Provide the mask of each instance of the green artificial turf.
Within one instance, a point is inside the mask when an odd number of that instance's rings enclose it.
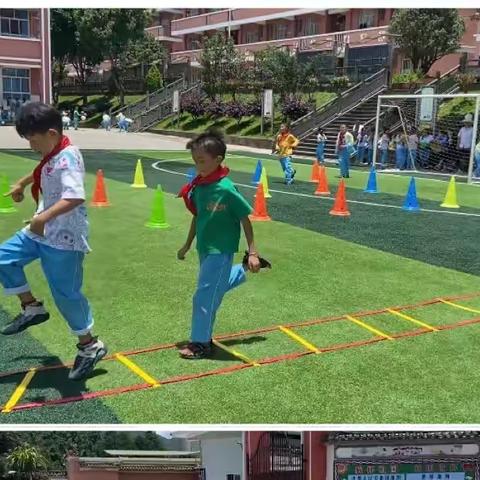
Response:
[[[347,198],[361,202],[348,204],[352,214],[348,219],[328,215],[334,200],[312,197],[314,185],[308,182],[310,166],[298,164],[297,183],[288,189],[282,183],[278,163],[266,160],[272,194],[268,206],[273,222],[254,224],[257,247],[273,264],[273,270],[250,277],[246,285],[228,294],[217,317],[216,335],[418,302],[429,298],[475,292],[478,288],[479,257],[476,242],[478,217],[426,212],[412,214],[382,205],[402,206],[409,178],[381,175],[379,179],[380,194],[363,194],[368,173],[355,170],[347,185]],[[180,423],[478,423],[480,412],[476,399],[480,378],[476,365],[479,325],[465,327],[291,360],[149,390],[0,416],[0,422],[33,423],[77,422]],[[92,252],[85,261],[85,291],[94,309],[97,334],[106,341],[112,353],[185,340],[189,335],[191,303],[199,266],[193,250],[184,262],[176,261],[176,251],[184,241],[191,217],[175,194],[186,179],[183,175],[192,164],[185,152],[131,152],[85,151],[88,193],[93,191],[96,169],[103,168],[111,207],[104,209],[89,208]],[[35,294],[44,299],[53,316],[50,321],[16,337],[0,338],[0,357],[3,370],[73,359],[75,342],[55,308],[37,263],[26,269]],[[101,363],[95,375],[83,384],[72,385],[65,377],[65,371],[38,374],[22,401],[53,398],[144,382],[116,361]],[[220,351],[212,360],[196,362],[181,361],[173,349],[130,357],[157,380],[240,364],[238,360]],[[304,350],[301,345],[278,331],[230,339],[224,343],[256,360]],[[293,330],[318,347],[369,339],[373,335],[361,326],[344,320]],[[449,324],[476,316],[443,304],[404,312],[431,325]],[[233,180],[251,202],[255,190],[248,187],[257,159],[243,154],[227,157]],[[25,152],[0,152],[0,171],[12,179],[32,170],[32,155]],[[419,178],[417,188],[421,207],[439,211],[447,183]],[[154,186],[162,184],[169,229],[158,231],[143,226],[149,217]],[[419,327],[395,316],[384,314],[361,319],[366,323],[391,335]],[[13,215],[0,215],[0,238],[7,239],[32,213],[32,202],[28,198]],[[457,186],[462,213],[479,214],[479,189],[461,183]],[[139,190],[130,188],[137,159],[142,157],[147,189]],[[18,378],[1,379],[0,404],[6,401],[18,383]],[[16,299],[2,298],[2,323],[17,312]],[[333,195],[337,189],[336,168],[327,169]],[[458,303],[480,309],[480,298]],[[155,170],[151,165],[162,159],[157,166],[168,171]]]

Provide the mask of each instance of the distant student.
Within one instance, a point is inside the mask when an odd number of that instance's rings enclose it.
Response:
[[[319,164],[324,165],[325,161],[324,156],[325,145],[327,140],[324,129],[320,128],[317,131],[317,142],[316,157]]]
[[[389,133],[387,129],[384,129],[378,143],[378,148],[380,155],[380,166],[382,169],[385,168],[388,162],[389,150],[390,138]]]
[[[106,131],[110,131],[111,129],[111,118],[108,112],[104,112],[103,116],[102,117],[102,126]]]
[[[340,169],[340,176],[344,178],[349,178],[349,169],[350,157],[352,153],[353,149],[354,139],[353,135],[349,132],[346,125],[341,125],[339,135],[338,133],[336,144],[336,153],[338,157]]]

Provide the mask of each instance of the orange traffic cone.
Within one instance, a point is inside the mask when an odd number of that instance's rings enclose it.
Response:
[[[108,203],[103,172],[100,168],[97,172],[96,184],[95,189],[92,200],[90,205],[96,207],[105,207],[110,206],[109,201]]]
[[[320,166],[318,167],[319,171],[319,176],[317,188],[315,192],[313,193],[316,195],[328,195],[330,194],[326,172],[326,170],[324,166]]]
[[[339,183],[339,187],[336,196],[333,208],[329,213],[335,216],[350,216],[350,212],[348,211],[347,202],[346,204],[345,185],[343,178]]]
[[[262,182],[260,182],[257,187],[257,192],[255,198],[254,213],[248,217],[253,221],[270,221],[271,219],[267,212],[267,207]]]
[[[319,180],[319,164],[317,160],[316,159],[312,166],[311,176],[310,181],[314,183],[317,183]]]

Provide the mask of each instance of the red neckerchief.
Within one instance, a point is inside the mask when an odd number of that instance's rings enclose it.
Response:
[[[347,132],[339,132],[338,145],[339,147],[344,145],[345,143],[345,133]]]
[[[69,138],[63,135],[58,143],[54,149],[41,160],[38,166],[34,169],[33,174],[33,183],[31,189],[32,196],[37,204],[38,206],[39,198],[39,194],[41,191],[41,176],[43,167],[47,164],[49,160],[71,144]]]
[[[220,166],[213,172],[204,178],[198,175],[189,183],[183,186],[178,195],[178,197],[182,197],[188,210],[194,215],[196,215],[197,211],[192,199],[192,194],[195,187],[199,185],[209,184],[214,183],[220,180],[225,177],[229,174],[229,168]]]

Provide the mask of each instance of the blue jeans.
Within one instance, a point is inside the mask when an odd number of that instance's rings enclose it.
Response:
[[[420,165],[422,168],[426,168],[428,166],[430,154],[430,150],[427,148],[420,148],[419,151],[419,161]]]
[[[324,153],[325,143],[323,142],[319,142],[321,143],[318,143],[316,151],[316,157],[319,163],[323,164],[324,162]]]
[[[340,168],[340,176],[345,177],[349,176],[349,169],[350,153],[351,151],[348,146],[345,146],[345,147],[339,150],[338,157]]]
[[[191,341],[201,343],[208,343],[212,338],[216,314],[226,293],[246,281],[246,274],[241,264],[233,265],[233,254],[210,254],[208,255],[200,255],[200,269],[197,288],[193,298],[192,328]]]
[[[285,182],[290,185],[293,181],[293,169],[291,161],[291,156],[287,156],[287,157],[280,158],[280,162],[282,167],[282,169],[285,175]]]
[[[417,151],[416,149],[412,149],[408,150],[407,148],[406,157],[406,169],[410,169],[414,168],[415,165],[416,167],[417,157]]]
[[[380,150],[380,164],[383,168],[388,162],[388,158],[389,154],[388,149],[382,149],[384,150]]]
[[[91,310],[88,302],[81,292],[83,280],[83,268],[84,252],[59,250],[34,241],[22,232],[19,232],[0,246],[0,282],[3,286],[5,295],[16,295],[31,291],[24,272],[24,267],[35,260],[40,259],[41,265],[58,309],[75,335],[86,335],[94,325]]]
[[[475,169],[473,173],[473,176],[479,178],[480,178],[480,153],[476,153],[474,157],[474,163]]]
[[[406,148],[400,147],[402,148],[397,147],[396,152],[396,168],[403,170],[406,168],[406,158],[407,152]]]
[[[358,146],[357,152],[357,156],[358,162],[362,162],[363,164],[365,155],[365,150],[366,150],[364,146]]]

